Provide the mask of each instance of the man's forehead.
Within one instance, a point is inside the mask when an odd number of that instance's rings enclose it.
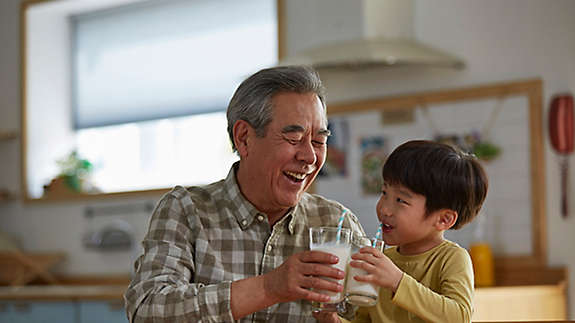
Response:
[[[327,118],[325,108],[315,93],[306,93],[302,94],[293,92],[280,92],[273,97],[272,114],[273,121],[278,129],[283,133],[292,132],[304,132],[311,131],[319,133],[326,133],[327,129]],[[313,103],[310,102],[311,97],[313,97]]]

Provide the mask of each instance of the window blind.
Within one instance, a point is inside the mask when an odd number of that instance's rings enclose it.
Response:
[[[277,61],[277,17],[276,0],[155,0],[78,15],[71,17],[72,33],[73,79],[72,83],[74,122],[77,129],[166,118],[225,110],[234,90],[245,77],[262,68],[274,65]]]

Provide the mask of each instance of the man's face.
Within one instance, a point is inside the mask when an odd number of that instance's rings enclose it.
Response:
[[[272,98],[273,108],[272,122],[268,126],[264,137],[257,137],[254,130],[250,129],[246,155],[242,157],[241,166],[246,168],[249,182],[242,185],[246,195],[255,206],[262,211],[271,213],[283,211],[296,205],[302,194],[313,181],[325,161],[326,151],[326,143],[329,133],[322,104],[315,93],[302,94],[286,92],[277,94]]]

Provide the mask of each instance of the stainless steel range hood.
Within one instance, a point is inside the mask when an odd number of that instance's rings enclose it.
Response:
[[[417,41],[413,36],[413,13],[414,9],[412,0],[296,0],[290,0],[285,3],[292,6],[287,8],[288,20],[288,32],[293,32],[297,34],[293,41],[288,39],[288,48],[293,43],[306,43],[305,48],[298,50],[281,61],[279,65],[300,64],[311,65],[318,69],[363,68],[375,66],[426,66],[456,68],[465,67],[464,61],[456,56]],[[290,15],[296,16],[292,21]]]

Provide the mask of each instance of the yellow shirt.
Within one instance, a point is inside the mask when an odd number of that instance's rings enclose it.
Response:
[[[404,273],[394,296],[389,289],[381,288],[377,305],[370,307],[359,308],[352,323],[370,322],[440,322],[444,323],[455,322],[470,322],[473,310],[474,281],[472,263],[469,255],[466,250],[455,243],[447,240],[428,251],[418,255],[405,256],[398,253],[396,247],[386,249],[385,253]]]

